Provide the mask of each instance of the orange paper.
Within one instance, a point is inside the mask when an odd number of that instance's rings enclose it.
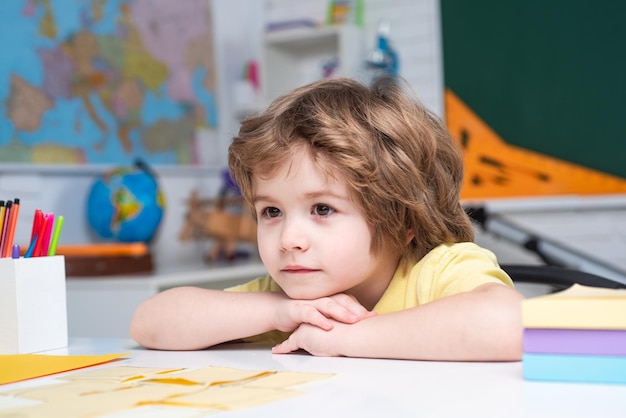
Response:
[[[128,353],[115,354],[84,356],[48,355],[29,354],[7,355],[0,355],[0,384],[6,384],[68,371],[109,362],[109,361],[126,356]]]

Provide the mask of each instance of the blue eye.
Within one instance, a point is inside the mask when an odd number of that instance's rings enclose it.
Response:
[[[329,206],[321,204],[319,204],[314,206],[312,211],[315,215],[322,216],[327,216],[333,213],[334,213],[335,210]]]
[[[264,209],[261,211],[262,215],[268,218],[273,218],[281,216],[282,212],[278,208],[274,207],[268,207]]]

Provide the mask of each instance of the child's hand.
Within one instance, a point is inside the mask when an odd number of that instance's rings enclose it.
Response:
[[[376,315],[376,313],[368,310],[364,307],[352,296],[345,294],[339,294],[331,296],[312,300],[287,300],[283,303],[279,304],[275,314],[275,326],[277,330],[289,332],[292,331],[302,324],[309,324],[324,330],[331,330],[334,325],[332,320],[342,323],[350,324],[355,323],[363,319]]]
[[[338,350],[338,344],[341,338],[343,328],[351,326],[349,325],[336,322],[330,331],[325,330],[318,327],[307,324],[302,324],[290,335],[288,339],[272,348],[272,354],[287,354],[302,349],[313,355],[329,357],[334,356],[340,356],[341,354]]]

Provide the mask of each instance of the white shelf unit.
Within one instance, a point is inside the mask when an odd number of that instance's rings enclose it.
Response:
[[[339,25],[313,28],[300,28],[271,32],[264,35],[261,51],[261,82],[263,97],[265,106],[274,99],[300,86],[320,79],[324,77],[323,65],[333,59],[338,59],[338,66],[332,75],[348,76],[358,78],[362,73],[365,67],[365,44],[362,30],[358,27],[351,25]]]

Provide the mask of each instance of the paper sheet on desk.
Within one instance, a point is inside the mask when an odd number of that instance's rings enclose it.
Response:
[[[22,418],[33,418],[53,416],[91,417],[118,413],[122,416],[152,416],[152,412],[163,412],[163,408],[169,408],[171,414],[179,415],[193,411],[205,414],[249,408],[303,394],[296,386],[329,377],[333,374],[261,370],[248,370],[211,366],[198,369],[164,369],[128,366],[119,366],[73,373],[54,380],[55,384],[11,390],[0,394],[0,409],[2,409],[2,398],[28,400],[38,402],[4,410]]]
[[[6,384],[68,371],[109,362],[109,361],[126,356],[128,353],[116,354],[81,356],[51,355],[30,354],[8,355],[0,355],[0,384]]]

